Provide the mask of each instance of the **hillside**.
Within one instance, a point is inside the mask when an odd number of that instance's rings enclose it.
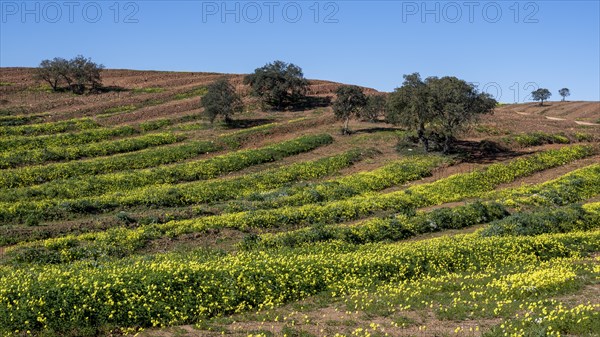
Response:
[[[298,111],[264,112],[242,84],[242,75],[228,74],[114,70],[103,71],[104,93],[84,95],[51,92],[31,79],[32,69],[0,67],[0,336],[111,336],[140,334],[144,336],[495,336],[598,336],[600,321],[600,102],[556,102],[501,105],[460,136],[453,154],[424,153],[407,141],[407,131],[383,122],[351,121],[352,134],[344,137],[327,101],[340,83],[310,80],[311,106]],[[199,103],[207,84],[225,75],[244,96],[245,110],[231,127],[203,120]]]

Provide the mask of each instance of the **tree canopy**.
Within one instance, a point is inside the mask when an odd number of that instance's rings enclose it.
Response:
[[[282,61],[274,61],[273,63],[269,63],[262,67],[255,69],[254,73],[247,75],[244,79],[244,83],[250,85],[253,95],[259,97],[264,105],[277,110],[281,110],[297,102],[305,96],[308,86],[308,81],[305,79],[301,68],[293,64],[289,64]]]
[[[428,108],[431,113],[433,120],[432,122],[437,126],[437,134],[443,138],[443,153],[449,152],[450,143],[454,139],[455,135],[473,122],[482,114],[490,113],[497,104],[496,100],[486,93],[480,92],[471,84],[457,78],[448,76],[443,78],[431,77],[426,80],[426,84],[429,88],[428,93],[429,97]]]
[[[227,79],[223,78],[216,81],[209,85],[207,92],[203,97],[201,101],[201,104],[204,109],[204,113],[210,120],[212,124],[217,116],[221,116],[228,125],[232,122],[232,115],[243,110],[243,105],[241,99]]]
[[[426,124],[431,122],[433,119],[432,111],[428,108],[429,100],[429,88],[421,78],[419,73],[412,73],[414,74],[404,75],[404,81],[402,86],[395,89],[388,98],[387,111],[387,121],[395,125],[400,125],[416,131],[420,142],[422,143],[426,151],[429,151],[429,140],[425,133]]]
[[[382,95],[372,95],[367,97],[367,101],[366,106],[362,109],[361,114],[361,118],[366,121],[372,122],[376,122],[381,115],[385,113],[386,107],[386,97]]]
[[[417,132],[417,136],[427,152],[430,150],[430,138],[434,135],[439,136],[443,141],[443,151],[448,152],[452,141],[458,132],[462,130],[476,120],[479,115],[492,112],[497,103],[489,94],[478,92],[475,86],[455,77],[430,77],[423,81],[417,72],[409,75],[405,75],[403,85],[389,95],[387,107],[387,121],[393,124],[404,126]]]
[[[540,106],[543,105],[543,102],[551,97],[551,93],[548,89],[544,88],[539,88],[531,93],[533,101],[540,101]]]
[[[562,101],[565,101],[566,97],[570,96],[570,90],[567,88],[563,88],[559,90],[559,95],[562,96]]]
[[[90,58],[86,58],[80,55],[70,60],[63,59],[58,57],[51,60],[42,60],[34,75],[36,79],[48,83],[51,87],[53,91],[58,91],[62,89],[61,84],[67,84],[66,89],[78,94],[82,94],[87,90],[96,90],[102,87],[101,78],[101,72],[104,68],[103,65],[94,63]]]
[[[348,123],[351,118],[360,116],[361,111],[367,104],[367,98],[360,87],[352,85],[344,85],[339,87],[336,91],[337,98],[333,105],[333,110],[336,118],[344,121],[343,131],[344,135],[349,133]]]

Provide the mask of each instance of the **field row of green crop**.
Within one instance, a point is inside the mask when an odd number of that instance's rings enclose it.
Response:
[[[388,323],[366,328],[374,334],[396,329],[416,328],[419,324],[419,331],[433,333],[438,336],[448,335],[469,336],[481,335],[487,337],[526,336],[593,336],[595,331],[600,331],[600,304],[589,303],[584,287],[595,284],[600,276],[599,260],[587,258],[559,258],[541,261],[534,258],[504,263],[500,261],[489,268],[481,270],[452,272],[425,278],[391,280],[373,289],[354,290],[340,302],[340,309],[363,312],[389,318]],[[568,299],[564,304],[551,297],[575,294],[580,300],[583,296],[583,304],[574,304]],[[427,312],[428,321],[422,323],[408,318],[417,316]],[[490,319],[500,322],[488,330],[486,326]],[[367,336],[362,334],[353,334],[350,336]]]
[[[169,165],[154,168],[94,176],[87,176],[64,180],[56,180],[42,185],[31,187],[31,191],[36,191],[37,195],[43,194],[49,197],[53,196],[60,199],[37,202],[22,201],[13,203],[0,203],[0,222],[5,223],[22,221],[33,214],[43,215],[51,205],[59,206],[66,209],[74,208],[67,200],[61,200],[101,194],[112,192],[121,192],[124,197],[134,188],[159,184],[168,184],[187,181],[205,180],[227,173],[240,170],[250,166],[279,160],[285,157],[309,151],[332,142],[333,138],[327,134],[305,136],[257,149],[242,150],[207,159]]]
[[[600,188],[600,183],[598,176],[600,169],[600,164],[593,164],[575,171],[565,176],[566,183],[560,179],[553,180],[537,185],[530,186],[526,185],[519,188],[504,191],[492,192],[483,197],[488,198],[496,199],[507,206],[519,209],[533,206],[560,205],[564,205],[581,201],[594,196]]]
[[[527,309],[526,313],[521,315],[517,313],[510,319],[506,319],[483,336],[488,337],[521,336],[539,336],[543,334],[550,336],[595,336],[600,330],[600,304],[591,302],[575,305],[564,304],[555,300],[547,300],[542,298],[536,302],[524,303],[523,307]],[[566,274],[570,279],[570,283],[563,282],[563,287],[559,287],[554,293],[562,293],[571,286],[576,286],[580,281],[572,277],[574,272]],[[541,280],[552,277],[552,281],[559,279],[561,270],[553,273],[547,269],[546,273],[537,272],[536,276]],[[598,273],[600,269],[594,268],[596,278],[600,277]],[[529,288],[537,288],[535,283],[531,282]],[[575,261],[570,265],[576,265],[579,261]],[[563,276],[563,280],[567,278]]]
[[[29,169],[19,167],[25,165],[33,165],[56,161],[73,160],[92,157],[104,156],[135,151],[157,146],[171,144],[184,140],[184,136],[171,133],[157,133],[112,140],[95,142],[70,146],[64,145],[54,145],[37,149],[23,149],[19,148],[9,152],[0,153],[0,168],[19,168],[15,171],[22,172],[21,176],[26,175]],[[17,181],[12,182],[3,180],[0,184],[11,187],[20,186],[21,182]],[[45,181],[36,177],[31,177],[20,180],[32,183],[40,183]],[[14,171],[0,173],[2,177],[11,176]]]
[[[41,149],[49,147],[68,146],[97,142],[117,137],[121,137],[130,136],[140,132],[130,126],[121,126],[112,128],[100,128],[82,131],[77,133],[68,133],[55,135],[33,136],[12,136],[0,138],[0,152],[7,153],[14,151],[18,151],[36,149]]]
[[[350,165],[370,154],[355,150],[351,150],[341,154],[312,161],[298,163],[271,170],[230,179],[218,179],[210,181],[201,181],[183,185],[179,191],[159,186],[140,190],[127,197],[115,195],[99,198],[84,199],[76,202],[72,201],[69,209],[65,210],[65,205],[49,203],[40,207],[45,207],[43,215],[61,216],[65,217],[64,212],[84,211],[89,213],[107,210],[125,205],[155,203],[159,205],[170,202],[170,191],[176,196],[182,195],[188,203],[195,200],[219,198],[233,198],[238,193],[248,193],[257,189],[268,189],[297,181],[315,179],[335,172]],[[142,229],[142,235],[126,233],[122,235],[124,228],[110,229],[106,232],[90,233],[79,236],[70,235],[63,237],[34,242],[11,248],[10,256],[15,260],[21,262],[54,263],[68,262],[72,260],[98,257],[104,254],[114,256],[120,256],[132,254],[138,248],[144,245],[147,241],[164,235],[154,224]],[[94,241],[94,245],[103,247],[89,249],[90,245],[79,245],[79,242]],[[171,202],[179,205],[182,201],[177,198]]]
[[[239,177],[218,179],[207,181],[198,181],[176,185],[168,184],[153,185],[135,189],[125,192],[115,192],[100,196],[83,197],[76,199],[54,199],[35,202],[28,201],[20,205],[17,211],[22,219],[33,217],[38,220],[64,219],[83,214],[93,214],[106,212],[119,208],[141,205],[155,207],[181,206],[229,199],[258,190],[276,188],[293,182],[314,179],[333,173],[352,164],[366,155],[358,150],[352,150],[342,154],[306,162],[293,164],[257,173],[244,175]]]
[[[301,224],[333,223],[366,216],[376,211],[411,212],[417,207],[449,201],[455,201],[484,194],[501,182],[508,182],[507,178],[497,171],[498,163],[489,166],[485,171],[461,174],[442,179],[432,183],[415,186],[402,191],[385,194],[367,194],[341,201],[332,202],[321,205],[315,204],[271,210],[263,210],[204,217],[198,219],[175,221],[164,224],[145,225],[134,229],[118,228],[111,229],[105,232],[91,233],[78,236],[74,235],[16,246],[12,251],[23,261],[62,262],[93,257],[128,255],[145,246],[148,241],[165,236],[204,231],[213,228],[279,227],[288,225]],[[506,169],[511,171],[511,179],[563,163],[577,158],[587,153],[584,147],[572,147],[559,150],[551,150],[525,158],[514,160],[506,165]],[[442,196],[446,199],[428,197],[430,191],[438,193],[440,186],[444,186],[445,190],[452,191],[460,188],[464,192]],[[593,167],[591,176],[587,170],[578,173],[586,179],[598,181],[600,176],[600,167]],[[495,181],[495,185],[491,185],[477,189],[472,188],[479,180]],[[496,218],[500,212],[496,210],[489,210],[488,217]],[[38,204],[37,210],[48,210],[50,206]],[[560,189],[560,184],[546,184],[547,187]],[[563,178],[568,183],[575,172]],[[31,214],[32,210],[27,208],[27,212],[19,215]],[[521,172],[514,172],[516,167],[521,167]],[[539,166],[542,157],[546,163]]]
[[[567,144],[572,141],[564,134],[551,134],[543,132],[532,132],[530,133],[525,133],[503,137],[502,140],[505,143],[509,145],[516,145],[520,147],[538,146],[546,144]]]
[[[398,241],[422,234],[450,229],[460,229],[479,224],[487,223],[491,221],[504,218],[509,215],[508,210],[500,204],[475,202],[467,205],[450,208],[444,208],[436,209],[430,212],[419,212],[413,215],[401,214],[387,218],[376,218],[367,220],[348,226],[336,224],[332,225],[316,224],[296,230],[283,232],[275,234],[249,235],[240,243],[240,248],[245,250],[256,249],[271,249],[281,247],[295,247],[303,244],[335,240],[356,244],[363,244],[371,242]]]
[[[244,140],[250,136],[262,135],[266,135],[274,133],[279,129],[280,130],[291,127],[289,125],[295,125],[302,122],[311,121],[311,118],[305,117],[294,119],[285,122],[276,122],[264,124],[245,129],[240,130],[232,132],[224,133],[219,135],[219,139],[226,144],[231,147],[238,147]]]
[[[19,126],[32,123],[43,120],[44,117],[48,116],[48,113],[37,114],[29,115],[6,115],[2,112],[7,112],[7,110],[0,109],[0,126],[2,127]]]
[[[581,230],[590,230],[600,226],[600,203],[591,203],[583,205],[573,205],[552,209],[546,209],[530,213],[524,212],[517,213],[503,219],[490,223],[480,234],[484,236],[530,235],[537,235],[547,233],[560,233],[571,232]]]
[[[95,175],[119,171],[148,168],[177,162],[222,149],[222,147],[210,141],[193,141],[173,146],[150,148],[136,152],[120,154],[112,156],[60,163],[55,163],[42,166],[31,166],[4,170],[0,171],[0,188],[13,188],[0,196],[0,201],[9,202],[24,199],[32,200],[53,196],[54,192],[49,196],[45,196],[44,189],[28,188],[28,186],[46,183],[50,181],[88,175]],[[129,148],[126,146],[120,147],[119,144],[125,144],[148,140],[160,139],[161,135],[170,135],[168,134],[151,134],[135,138],[129,138],[125,140],[112,141],[108,144],[97,143],[100,148],[107,152],[122,152]],[[172,135],[164,139],[173,139],[178,140],[179,138]],[[150,146],[161,145],[158,143],[146,143]],[[138,149],[138,146],[130,149]]]
[[[157,136],[148,135],[137,138],[111,140],[97,143],[72,146],[47,148],[43,149],[14,151],[9,154],[0,155],[0,168],[5,168],[0,174],[0,187],[9,188],[15,188],[41,184],[52,180],[63,179],[92,174],[102,174],[126,170],[148,168],[192,158],[196,154],[214,152],[228,146],[238,147],[244,139],[262,131],[260,128],[249,128],[244,133],[237,136],[235,144],[230,143],[229,134],[218,137],[216,141],[201,141],[183,144],[174,147],[150,149],[144,152],[121,155],[114,157],[100,158],[68,163],[52,163],[44,166],[28,167],[15,167],[24,165],[39,164],[46,162],[95,157],[101,155],[110,155],[139,150],[160,144],[148,143],[144,146],[144,141],[148,139],[156,139]],[[141,130],[146,132],[163,128],[178,122],[160,119],[155,121],[145,122],[138,125]],[[8,194],[2,201],[15,201],[20,197],[38,198],[38,192],[22,189]],[[179,120],[189,119],[185,117]]]
[[[40,123],[36,124],[15,126],[0,126],[0,136],[34,136],[48,134],[55,134],[67,132],[87,130],[100,127],[100,125],[89,118],[83,118],[79,119],[73,119],[64,121]]]
[[[91,335],[103,334],[116,328],[166,326],[194,323],[208,317],[260,309],[268,309],[325,291],[336,296],[347,294],[357,289],[367,289],[389,281],[424,280],[462,272],[477,273],[503,266],[533,265],[546,266],[555,259],[576,257],[600,250],[600,231],[536,236],[506,237],[482,237],[476,234],[440,238],[404,244],[375,244],[358,246],[336,242],[273,251],[243,252],[234,255],[207,257],[205,251],[134,257],[116,261],[93,261],[54,266],[41,266],[28,268],[0,267],[0,331],[6,334],[29,330],[36,333]],[[534,281],[539,281],[541,286],[555,279],[543,279],[540,273],[529,274],[521,273],[525,277],[516,284],[511,283],[512,278],[494,285],[504,291],[506,285],[509,292],[516,294]],[[570,284],[568,274],[563,273],[561,284]]]
[[[168,184],[151,186],[134,190],[127,194],[119,193],[79,200],[70,200],[69,204],[74,205],[80,203],[94,205],[96,211],[105,211],[124,206],[135,206],[139,205],[171,207],[215,202],[234,198],[258,191],[276,188],[294,182],[316,179],[336,172],[351,165],[371,154],[360,150],[350,150],[343,153],[315,160],[292,164],[256,173],[248,174],[238,177],[217,179],[209,181],[199,181],[175,185]]]
[[[359,244],[389,240],[395,241],[426,233],[450,229],[460,229],[493,221],[484,231],[485,235],[499,235],[503,233],[518,235],[527,233],[538,234],[549,232],[559,232],[588,229],[600,226],[600,218],[598,214],[599,203],[589,204],[584,207],[576,205],[555,210],[543,210],[532,213],[517,213],[509,216],[506,205],[517,206],[512,199],[504,200],[500,199],[495,202],[482,203],[478,202],[452,208],[442,208],[427,212],[420,212],[416,214],[399,214],[389,218],[376,218],[348,226],[318,224],[309,227],[277,234],[264,234],[260,236],[249,236],[242,243],[242,248],[268,248],[286,246],[295,246],[306,243],[324,241],[333,239]],[[600,165],[592,165],[572,172],[554,180],[526,188],[535,191],[529,199],[537,199],[549,194],[555,198],[545,198],[544,206],[559,206],[571,203],[580,202],[600,194]],[[505,195],[522,195],[523,188],[502,190],[499,194]],[[524,204],[531,204],[524,196],[520,201]]]
[[[454,175],[431,183],[414,186],[402,191],[383,194],[364,194],[346,200],[330,202],[323,204],[310,204],[298,207],[284,207],[279,209],[242,212],[191,220],[186,220],[167,224],[168,230],[176,235],[192,232],[202,231],[209,228],[231,227],[241,229],[248,227],[259,227],[263,228],[315,223],[328,223],[346,221],[366,216],[378,211],[408,212],[416,208],[456,201],[472,197],[477,197],[489,191],[493,191],[496,186],[513,181],[518,178],[540,171],[565,164],[591,155],[592,148],[584,146],[573,146],[555,150],[550,150],[514,160],[508,163],[493,164],[483,170],[470,173]]]
[[[194,116],[185,116],[174,119],[160,119],[141,123],[129,126],[122,126],[101,128],[99,124],[88,118],[74,119],[62,121],[10,127],[0,127],[0,141],[0,152],[4,153],[5,157],[18,156],[18,154],[28,150],[36,150],[41,151],[49,147],[53,147],[68,146],[72,147],[85,144],[104,141],[117,137],[122,137],[140,134],[161,129],[183,122],[197,118]]]
[[[278,208],[286,206],[298,206],[311,203],[325,202],[343,199],[371,191],[378,191],[431,175],[432,170],[440,165],[449,163],[449,160],[440,156],[412,156],[407,159],[401,159],[371,171],[361,172],[339,178],[317,183],[307,183],[265,192],[257,191],[246,197],[227,203],[226,208],[227,213],[251,210]]]

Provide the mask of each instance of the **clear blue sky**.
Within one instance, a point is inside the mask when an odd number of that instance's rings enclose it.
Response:
[[[43,59],[58,56],[69,58],[81,53],[110,68],[248,73],[268,62],[279,59],[302,66],[306,77],[362,85],[389,92],[402,83],[402,74],[418,72],[423,76],[453,75],[479,85],[503,102],[525,101],[528,93],[537,87],[548,88],[557,100],[560,87],[571,88],[571,100],[600,100],[600,1],[440,1],[122,1],[56,1],[16,1],[0,0],[0,67],[35,66]]]

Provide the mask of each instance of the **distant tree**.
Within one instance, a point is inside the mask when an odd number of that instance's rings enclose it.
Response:
[[[565,101],[566,97],[570,96],[570,90],[567,88],[563,88],[559,90],[560,97],[561,95],[562,97],[562,101]]]
[[[67,89],[78,94],[83,94],[86,89],[93,90],[99,89],[102,86],[100,73],[104,69],[104,65],[93,63],[95,62],[80,55],[70,60],[60,58],[55,58],[51,60],[43,60],[40,64],[35,73],[35,78],[49,83],[54,91],[58,91],[62,82],[67,83]]]
[[[242,110],[243,106],[240,96],[236,92],[234,87],[225,79],[220,79],[209,85],[207,92],[203,97],[201,101],[201,104],[204,109],[204,112],[209,118],[212,124],[217,116],[222,116],[226,124],[230,124],[232,121],[232,115]]]
[[[381,95],[373,95],[367,97],[367,104],[361,112],[361,119],[371,122],[376,122],[380,116],[385,113],[386,104],[386,100],[385,96]]]
[[[86,58],[80,55],[77,56],[69,61],[69,71],[66,80],[74,93],[81,94],[85,92],[86,88],[93,90],[98,90],[101,86],[100,72],[105,68],[103,65],[94,63],[90,58]]]
[[[252,94],[261,98],[264,105],[277,110],[281,110],[288,106],[297,102],[304,97],[308,87],[308,81],[305,79],[301,68],[293,64],[289,64],[281,61],[275,61],[255,70],[254,73],[247,75],[244,79],[244,84],[250,85],[252,90]]]
[[[367,98],[360,87],[356,86],[342,85],[336,90],[337,98],[333,105],[333,110],[337,119],[344,121],[343,134],[348,134],[349,130],[348,125],[351,118],[360,116],[361,111],[367,104]]]
[[[552,94],[551,93],[548,89],[543,88],[539,88],[531,93],[532,97],[534,101],[540,101],[540,106],[542,106],[544,101],[549,99],[550,98]]]
[[[64,78],[64,76],[67,72],[69,67],[69,62],[65,59],[57,57],[51,60],[43,60],[35,71],[35,79],[46,82],[51,86],[52,90],[56,92],[60,89],[60,84]]]
[[[429,91],[428,87],[422,80],[419,73],[412,73],[414,74],[404,75],[404,81],[402,86],[396,89],[389,96],[387,102],[387,113],[386,118],[388,122],[396,125],[400,125],[416,131],[419,140],[424,147],[426,151],[429,151],[429,140],[426,134],[426,127],[433,119],[432,112],[428,109]]]
[[[451,141],[455,138],[456,134],[478,118],[479,115],[484,114],[491,113],[498,102],[489,94],[478,91],[475,86],[455,77],[431,77],[426,79],[428,101],[427,108],[433,118],[432,122],[436,124],[438,133],[443,138],[443,152],[448,153]]]

